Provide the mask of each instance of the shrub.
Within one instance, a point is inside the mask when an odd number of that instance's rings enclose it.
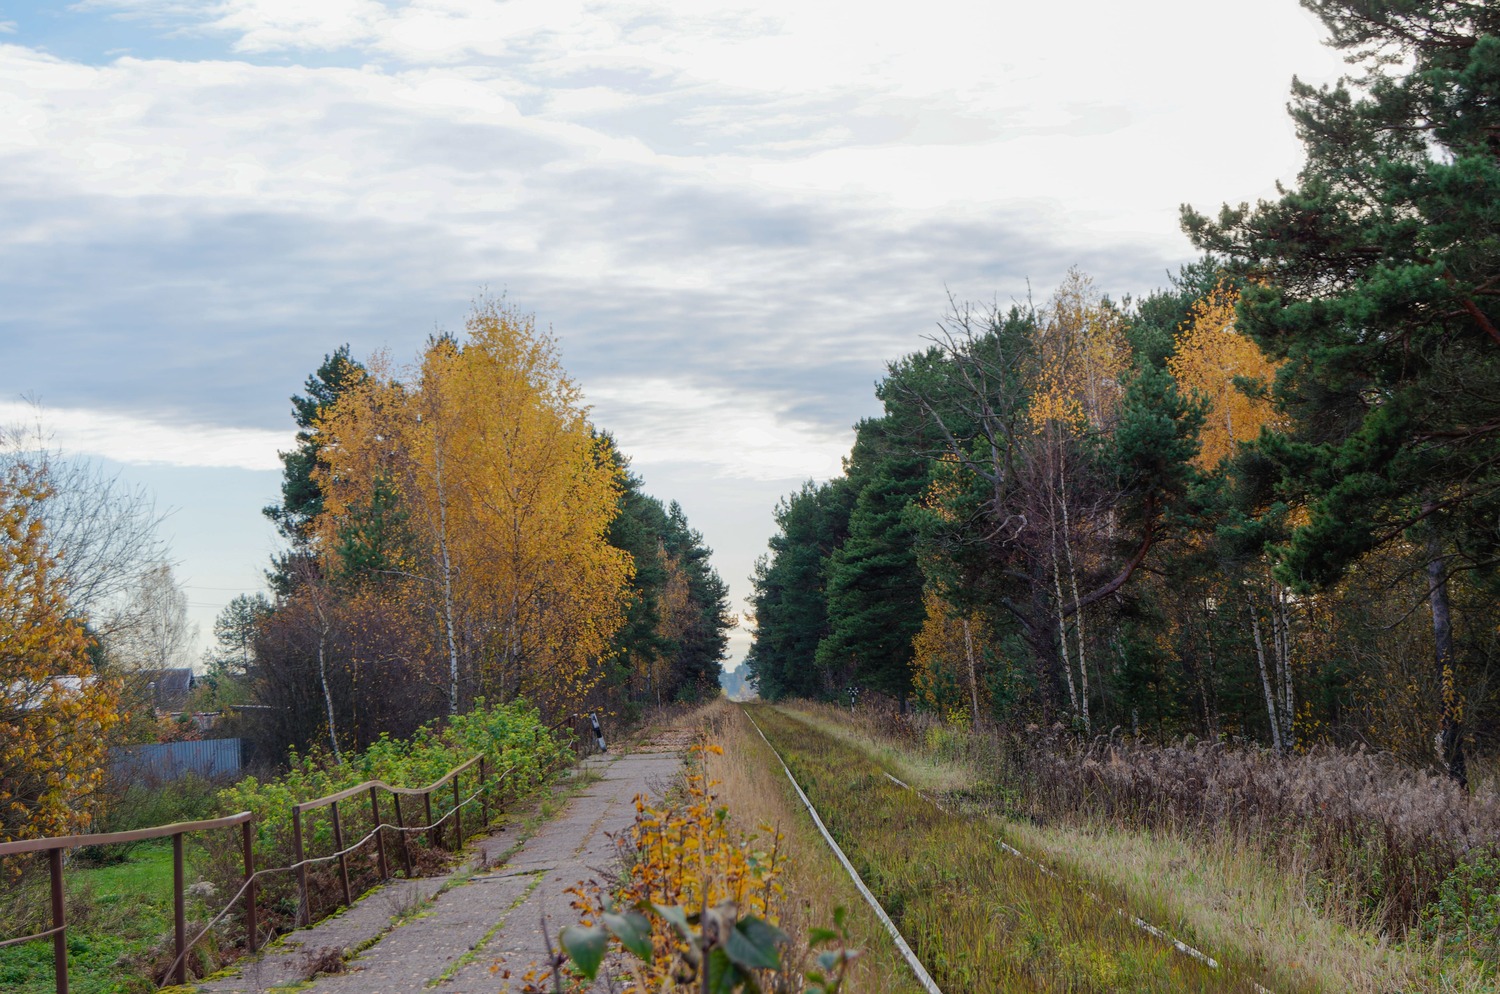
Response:
[[[1442,942],[1447,949],[1466,953],[1500,967],[1500,845],[1492,845],[1471,851],[1443,880],[1436,899],[1421,913],[1424,937]]]
[[[293,864],[292,806],[374,779],[403,788],[426,787],[480,752],[486,757],[488,780],[483,793],[492,813],[505,801],[532,793],[573,758],[570,748],[543,726],[538,711],[524,701],[492,706],[479,701],[471,712],[422,727],[407,741],[383,737],[362,753],[346,754],[339,760],[320,750],[291,755],[287,772],[269,781],[250,777],[218,792],[218,804],[222,813],[250,810],[255,816],[254,852],[257,867],[284,867]],[[212,878],[230,893],[238,889],[239,857],[237,843],[226,833],[212,833],[220,838],[204,839]],[[296,913],[296,883],[292,874],[274,874],[262,879],[263,904],[276,916],[288,918]],[[332,865],[320,864],[310,870],[310,915],[315,918],[330,907],[340,893]],[[312,857],[335,851],[332,820],[327,808],[306,815],[305,856]],[[367,799],[356,797],[342,803],[340,813],[346,846],[363,837],[374,829]],[[374,882],[376,860],[371,846],[348,858],[357,891]],[[430,864],[435,858],[423,843],[439,844],[443,836],[408,835],[416,859]],[[440,789],[431,798],[434,820],[440,819],[454,807],[452,790]],[[407,824],[421,823],[425,816],[418,798],[407,798],[402,820]],[[477,769],[462,776],[461,793],[465,799],[478,788]],[[381,821],[395,822],[391,795],[380,792]],[[476,803],[462,811],[468,833],[478,821],[479,808]]]
[[[783,888],[779,880],[786,866],[779,833],[763,825],[764,836],[745,836],[731,829],[728,810],[719,805],[701,759],[705,751],[722,754],[721,747],[699,743],[692,748],[681,799],[655,808],[637,796],[635,822],[620,845],[628,870],[612,893],[596,882],[569,889],[585,930],[603,923],[619,939],[622,909],[658,909],[647,917],[630,915],[640,928],[639,943],[625,946],[637,952],[628,962],[634,989],[642,991],[696,991],[702,946],[695,947],[694,928],[709,920],[723,922],[725,928],[742,930],[777,925]]]
[[[148,777],[121,784],[110,781],[102,816],[93,828],[97,833],[110,833],[211,818],[217,808],[219,785],[209,779],[190,773],[180,777],[164,780]],[[117,843],[106,845],[80,847],[72,856],[79,865],[94,867],[116,865],[124,862],[144,843]]]

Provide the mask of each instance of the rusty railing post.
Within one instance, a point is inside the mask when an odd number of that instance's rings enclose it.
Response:
[[[404,818],[401,803],[401,795],[397,792],[393,797],[398,835],[401,843],[404,869],[406,877],[410,879],[413,875],[413,871],[408,839],[405,830]]]
[[[58,930],[53,935],[55,982],[57,994],[68,994],[69,987],[68,968],[68,955],[66,939],[66,912],[63,882],[63,872],[62,849],[48,849],[53,927]]]
[[[187,968],[185,920],[183,833],[178,832],[173,835],[173,857],[174,945],[177,956],[175,969],[176,983],[180,985],[186,983]]]
[[[488,807],[487,792],[489,788],[487,781],[485,756],[481,755],[479,762],[480,796],[482,825],[487,827],[490,823]]]
[[[293,804],[292,811],[294,859],[297,868],[296,872],[299,892],[299,902],[296,920],[297,926],[310,924],[310,910],[308,884],[303,838],[302,813],[300,804]]]
[[[452,779],[454,800],[454,823],[455,841],[454,852],[461,850],[464,840],[462,828],[462,819],[460,803],[460,795],[459,774],[455,772]]]
[[[338,803],[334,802],[330,805],[332,813],[333,828],[340,869],[345,907],[352,906],[352,893],[347,864],[347,857],[344,851],[344,842]]]
[[[254,878],[254,868],[252,820],[247,820],[242,825],[242,847],[244,876],[246,884],[245,905],[245,917],[247,933],[247,948],[250,953],[256,953],[258,944],[258,925],[256,911],[256,884]]]
[[[377,788],[372,785],[369,790],[377,854],[377,865],[381,881],[389,879],[390,875],[388,868],[382,825],[378,807]]]
[[[433,825],[433,816],[431,802],[431,790],[426,790],[423,794],[427,830],[426,835],[426,843],[429,848],[435,847],[435,839],[436,831]]]

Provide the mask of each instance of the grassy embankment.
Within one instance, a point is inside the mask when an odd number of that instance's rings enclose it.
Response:
[[[865,994],[920,994],[921,989],[886,931],[872,913],[816,829],[771,752],[738,707],[721,698],[698,718],[709,743],[722,746],[723,755],[706,755],[707,771],[718,801],[729,810],[731,819],[743,832],[758,833],[764,825],[782,833],[782,850],[789,860],[789,872],[780,879],[787,892],[781,910],[781,925],[794,940],[786,960],[792,971],[800,973],[811,963],[806,938],[811,927],[832,927],[835,907],[845,907],[851,944],[862,951],[850,970],[847,989]]]
[[[1147,920],[1168,921],[1167,908],[1157,896],[1129,894],[1101,879],[1086,882],[1103,900],[1095,900],[1024,861],[1005,855],[998,846],[999,826],[946,812],[892,782],[864,749],[785,712],[764,706],[749,710],[790,765],[832,831],[941,987],[954,992],[1132,991],[1145,992],[1254,992],[1258,981],[1280,994],[1319,990],[1315,984],[1231,947],[1211,951],[1223,966],[1214,970],[1133,926],[1114,909],[1123,905]],[[1179,937],[1192,945],[1202,940],[1191,928],[1181,927]],[[928,779],[940,771],[928,763]]]
[[[934,729],[912,741],[887,734],[881,723],[837,709],[816,706],[783,711],[782,721],[828,737],[963,812],[972,825],[1069,874],[1120,895],[1138,915],[1166,927],[1219,959],[1276,965],[1260,981],[1279,994],[1289,987],[1366,994],[1427,991],[1468,994],[1500,990],[1492,971],[1472,959],[1449,956],[1415,931],[1396,939],[1379,925],[1387,909],[1371,908],[1361,920],[1346,907],[1329,907],[1338,889],[1326,866],[1311,857],[1311,844],[1288,831],[1274,839],[1249,837],[1231,830],[1193,834],[1159,828],[1146,830],[1126,819],[1092,815],[1060,816],[1053,804],[1050,816],[1002,817],[1002,812],[1037,811],[1049,807],[1023,795],[1027,788],[997,771],[993,746],[956,730]]]
[[[125,862],[89,869],[71,869],[65,875],[67,904],[72,925],[69,932],[70,990],[76,994],[143,994],[157,988],[136,964],[149,959],[172,926],[172,851],[170,839],[133,848]],[[53,947],[51,939],[0,949],[0,991],[9,994],[47,994],[54,990]],[[49,908],[46,886],[29,888],[29,903],[45,915]],[[47,927],[38,918],[25,931]]]

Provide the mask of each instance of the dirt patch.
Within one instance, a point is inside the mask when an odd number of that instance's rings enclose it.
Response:
[[[696,733],[692,728],[673,727],[656,731],[631,751],[638,753],[675,753],[684,751],[693,743]]]

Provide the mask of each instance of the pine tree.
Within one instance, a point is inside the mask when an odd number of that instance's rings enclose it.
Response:
[[[756,561],[751,602],[755,641],[746,661],[760,695],[771,700],[791,696],[817,697],[830,692],[837,674],[831,674],[814,664],[818,645],[828,634],[827,579],[830,557],[846,538],[854,496],[845,479],[838,479],[819,485],[807,481],[799,491],[780,500],[774,515],[779,532],[770,539],[770,553]]]
[[[1184,224],[1199,246],[1224,255],[1261,282],[1246,287],[1242,323],[1281,365],[1275,395],[1295,427],[1264,450],[1281,468],[1280,497],[1307,510],[1307,521],[1278,552],[1280,577],[1301,591],[1333,583],[1362,555],[1402,537],[1425,545],[1435,664],[1443,687],[1437,725],[1439,759],[1457,779],[1464,779],[1460,692],[1456,685],[1461,649],[1454,641],[1448,582],[1460,570],[1492,577],[1500,555],[1500,376],[1500,10],[1493,3],[1456,0],[1305,0],[1361,73],[1324,88],[1293,81],[1292,113],[1308,157],[1296,184],[1275,201],[1223,209],[1215,222],[1185,207]]]

